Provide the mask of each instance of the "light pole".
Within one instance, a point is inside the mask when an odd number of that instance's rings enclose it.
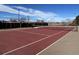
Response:
[[[27,16],[27,21],[29,24],[30,20],[30,16]]]
[[[18,9],[18,20],[20,23],[20,27],[21,29],[21,24],[20,13],[20,9]]]

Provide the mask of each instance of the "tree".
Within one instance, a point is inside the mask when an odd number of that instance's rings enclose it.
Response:
[[[74,21],[76,24],[76,26],[79,25],[79,14]]]
[[[78,31],[79,19],[79,14],[74,21],[75,22],[76,30],[77,31]]]

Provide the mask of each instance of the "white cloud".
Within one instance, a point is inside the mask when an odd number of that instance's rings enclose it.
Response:
[[[17,6],[15,7],[23,10],[28,11],[27,14],[28,12],[29,16],[35,16],[39,18],[37,19],[42,19],[46,21],[48,21],[49,17],[50,19],[56,16],[58,15],[52,12],[46,12],[38,10],[30,9],[32,8],[27,8],[19,6]],[[25,12],[25,13],[26,13],[26,12]]]
[[[13,6],[19,9],[21,9],[20,11],[20,15],[31,16],[35,16],[39,18],[37,19],[39,19],[52,22],[57,21],[62,21],[66,19],[67,19],[67,18],[61,17],[57,14],[53,12],[46,12],[42,11],[29,8],[27,8],[20,6]],[[14,9],[8,6],[4,5],[0,5],[0,11],[6,12],[14,14],[18,14],[18,10],[16,9]],[[23,10],[28,11],[28,12],[21,11]],[[71,17],[70,17],[69,18],[73,18]]]
[[[30,8],[26,8],[21,6],[13,6],[13,7],[23,10],[27,11],[31,13],[33,13],[34,10]]]
[[[70,17],[64,18],[66,17],[59,17],[61,16],[53,12],[46,12],[42,11],[29,8],[26,8],[21,6],[17,6],[15,7],[23,10],[28,11],[27,14],[28,12],[29,16],[35,16],[39,18],[37,19],[39,19],[51,22],[55,22],[60,21],[58,22],[62,21],[66,21],[64,20],[68,21],[65,19],[67,19],[71,20],[75,18],[74,17]],[[25,13],[26,13],[26,12],[25,12]]]
[[[0,11],[7,12],[15,14],[19,13],[18,12],[18,11],[9,7],[4,5],[0,5]]]
[[[19,6],[12,6],[19,9],[27,10],[27,8]]]
[[[46,18],[45,19],[49,18],[53,18],[54,16],[58,16],[54,13],[44,12],[36,10],[34,13],[36,15],[42,18]]]
[[[14,14],[18,14],[18,10],[17,10],[5,5],[0,5],[0,11],[6,12]],[[31,14],[20,11],[20,14],[23,15],[28,16],[26,15],[34,16],[32,15]]]

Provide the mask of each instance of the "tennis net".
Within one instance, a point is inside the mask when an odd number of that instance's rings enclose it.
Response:
[[[59,30],[70,31],[74,31],[75,30],[75,26],[40,26],[42,27],[38,27],[36,28],[42,29],[55,30]]]

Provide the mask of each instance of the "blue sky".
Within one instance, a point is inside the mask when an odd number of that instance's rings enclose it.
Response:
[[[18,14],[18,10],[20,10],[20,16],[22,17],[26,17],[27,19],[27,16],[30,16],[30,19],[34,21],[35,20],[39,19],[42,20],[43,19],[45,21],[65,21],[67,19],[73,20],[75,17],[76,16],[79,14],[79,5],[77,4],[9,4],[5,5],[0,5],[0,18],[17,18]]]

